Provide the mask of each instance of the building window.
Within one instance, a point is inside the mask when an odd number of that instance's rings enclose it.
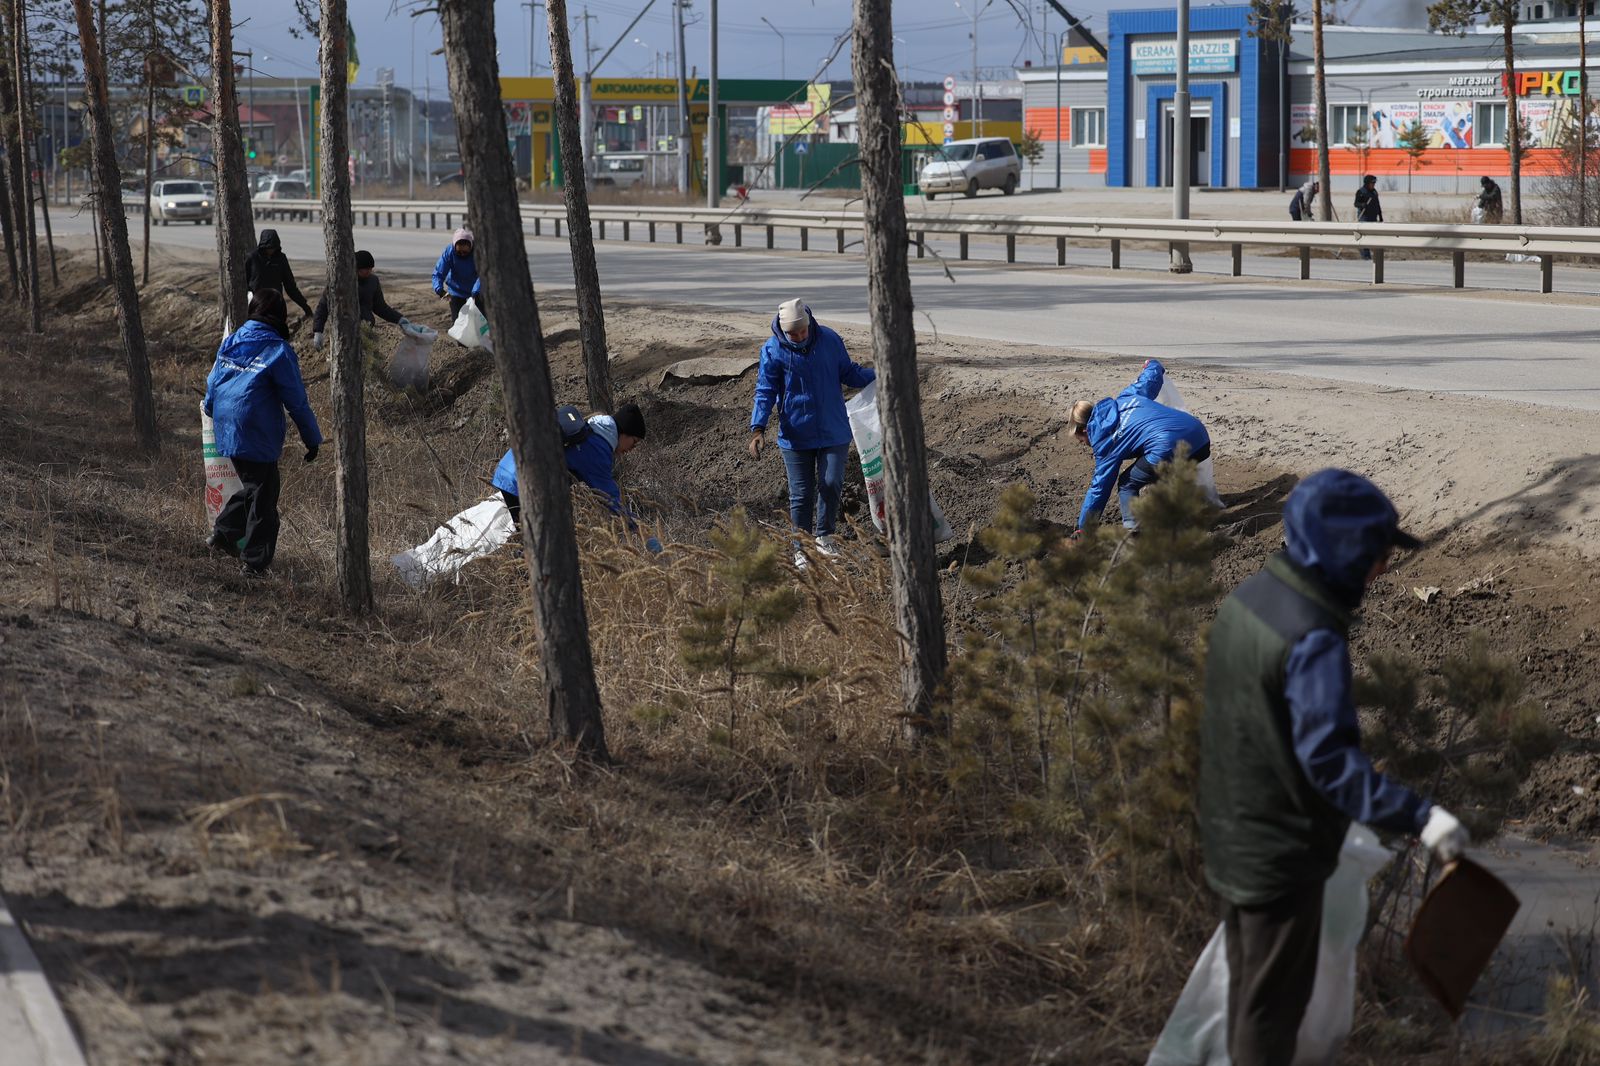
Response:
[[[1506,143],[1507,119],[1507,105],[1503,102],[1480,102],[1476,105],[1475,128],[1475,143],[1480,147],[1503,147]]]
[[[1534,20],[1542,20],[1544,17],[1545,7],[1541,4],[1535,4],[1533,10],[1534,14],[1533,15]]]
[[[1364,136],[1367,127],[1368,111],[1366,105],[1350,105],[1336,104],[1330,106],[1330,126],[1332,135],[1329,143],[1333,145],[1347,145],[1352,142],[1353,136]]]
[[[1073,108],[1070,115],[1071,147],[1103,147],[1105,143],[1105,108]]]

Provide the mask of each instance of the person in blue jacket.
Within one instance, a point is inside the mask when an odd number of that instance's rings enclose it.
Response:
[[[285,408],[292,416],[305,446],[305,462],[314,461],[323,438],[309,403],[296,354],[288,341],[287,310],[283,294],[275,288],[256,289],[249,306],[249,320],[221,343],[207,385],[202,410],[213,419],[217,453],[232,460],[243,487],[226,502],[217,519],[207,546],[240,558],[245,576],[262,576],[273,562],[279,528],[278,502],[280,486],[279,463],[286,432]]]
[[[1377,486],[1348,470],[1326,469],[1303,479],[1288,496],[1283,513],[1285,548],[1223,601],[1210,632],[1200,730],[1199,819],[1207,882],[1224,902],[1225,945],[1229,968],[1227,1040],[1234,1066],[1279,1066],[1294,1060],[1297,1032],[1315,983],[1325,881],[1335,871],[1350,822],[1419,838],[1441,864],[1455,860],[1470,841],[1466,830],[1452,813],[1379,772],[1363,750],[1352,680],[1348,629],[1368,587],[1387,570],[1393,551],[1420,548],[1420,541],[1400,528],[1396,509]]]
[[[789,491],[791,522],[796,530],[815,534],[817,551],[829,556],[839,553],[832,534],[836,531],[848,449],[852,436],[841,387],[862,388],[876,379],[875,371],[854,363],[838,333],[817,323],[809,307],[797,298],[782,303],[771,324],[771,336],[761,349],[747,449],[752,458],[760,459],[769,420],[775,408],[779,418],[777,441],[784,460]],[[803,564],[804,554],[796,550],[796,565]]]
[[[1091,448],[1096,466],[1078,520],[1078,533],[1103,511],[1114,485],[1118,488],[1122,521],[1126,529],[1138,530],[1131,510],[1133,498],[1158,478],[1157,467],[1175,456],[1180,443],[1189,445],[1189,457],[1197,463],[1210,456],[1210,438],[1203,424],[1191,414],[1155,402],[1164,381],[1164,368],[1158,360],[1147,360],[1139,377],[1116,398],[1104,398],[1097,403],[1078,401],[1071,409],[1070,428],[1074,438]],[[1123,472],[1122,465],[1131,459],[1134,464]]]
[[[474,255],[475,238],[469,229],[462,227],[454,231],[451,244],[441,254],[435,266],[432,277],[433,290],[438,297],[448,297],[452,323],[456,320],[468,299],[474,299],[480,311],[486,310],[486,299],[483,293]]]
[[[624,505],[614,474],[614,459],[631,451],[646,438],[647,430],[640,408],[632,403],[620,406],[614,415],[595,414],[586,419],[587,429],[575,443],[566,443],[564,449],[566,462],[570,475],[604,497],[610,510],[624,519],[631,530],[637,527],[637,519]],[[520,499],[514,451],[508,449],[497,466],[491,482],[501,492],[515,526],[520,523]],[[653,552],[661,551],[661,543],[651,535],[645,545]]]

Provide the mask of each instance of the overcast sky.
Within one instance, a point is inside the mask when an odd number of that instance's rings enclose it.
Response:
[[[965,76],[972,64],[972,9],[981,8],[977,28],[979,68],[1006,68],[1044,61],[1043,32],[1053,35],[1063,27],[1053,9],[1045,21],[1042,0],[899,0],[895,5],[896,61],[904,77],[934,81],[950,74]],[[819,73],[851,19],[852,0],[720,0],[720,65],[723,77],[811,77]],[[393,67],[397,84],[445,84],[443,58],[429,54],[442,44],[434,16],[407,17],[413,0],[348,0],[361,62],[358,85],[374,85],[378,67]],[[255,66],[263,75],[287,77],[316,76],[315,42],[292,38],[293,6],[285,0],[272,4],[235,4],[235,48],[256,50]],[[613,76],[642,76],[652,73],[657,56],[674,50],[671,0],[658,0],[596,73]],[[596,58],[616,41],[644,5],[644,0],[568,0],[577,66],[582,70],[583,11],[593,16],[588,30]],[[495,0],[500,72],[505,76],[529,74],[529,6],[518,0]],[[1393,25],[1424,6],[1420,0],[1344,0],[1352,22]],[[1065,7],[1103,37],[1108,9],[1173,7],[1171,0],[1062,0]],[[708,58],[707,0],[691,0],[686,31],[688,61],[704,77]],[[542,2],[536,11],[538,33],[532,57],[536,74],[549,76],[549,56]],[[826,70],[826,77],[848,78],[848,44]],[[1031,32],[1020,13],[1031,11]]]

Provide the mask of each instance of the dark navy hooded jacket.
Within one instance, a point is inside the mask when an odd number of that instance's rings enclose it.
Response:
[[[255,462],[276,462],[281,456],[286,430],[285,408],[293,418],[306,447],[320,446],[323,439],[314,414],[308,402],[296,354],[279,332],[266,322],[251,319],[221,343],[208,381],[202,409],[213,421],[218,455]]]
[[[618,436],[617,424],[611,416],[598,414],[586,420],[592,431],[584,441],[564,450],[568,470],[574,477],[605,497],[612,512],[623,516],[632,525],[635,518],[623,507],[620,489],[615,479],[613,465]],[[492,479],[494,487],[515,496],[519,495],[516,466],[513,451],[508,449],[497,466]]]
[[[1290,708],[1292,743],[1298,760],[1307,777],[1337,809],[1356,822],[1395,832],[1415,834],[1424,826],[1432,805],[1411,790],[1382,776],[1360,748],[1360,730],[1353,693],[1351,660],[1346,639],[1330,629],[1311,630],[1294,645],[1287,660],[1285,692]],[[1392,542],[1398,516],[1385,495],[1368,480],[1347,471],[1330,469],[1317,472],[1299,483],[1287,499],[1283,516],[1288,561],[1320,582],[1350,610],[1359,605],[1371,567]]]
[[[1118,396],[1097,402],[1086,429],[1096,466],[1078,520],[1080,529],[1102,513],[1117,479],[1118,473],[1125,462],[1142,458],[1155,465],[1172,459],[1180,442],[1189,444],[1191,453],[1210,443],[1208,432],[1194,415],[1155,402],[1164,381],[1164,366],[1152,358],[1136,380]]]
[[[854,363],[838,333],[818,324],[807,308],[809,331],[805,341],[796,345],[782,330],[776,315],[771,324],[772,335],[761,349],[750,429],[765,429],[775,407],[779,417],[778,445],[786,449],[809,450],[849,445],[852,435],[841,387],[863,388],[875,379],[875,371]]]

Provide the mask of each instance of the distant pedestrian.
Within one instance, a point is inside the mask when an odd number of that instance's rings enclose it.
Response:
[[[452,324],[459,316],[462,308],[469,299],[474,299],[480,312],[486,310],[486,299],[483,293],[474,255],[475,240],[471,231],[463,226],[454,232],[451,243],[440,256],[433,271],[433,291],[441,298],[448,298]]]
[[[1475,221],[1483,224],[1496,225],[1501,224],[1503,217],[1503,199],[1500,187],[1489,176],[1481,176],[1480,181],[1480,193],[1476,201]]]
[[[222,342],[208,380],[202,409],[213,419],[217,453],[232,460],[243,487],[224,504],[207,545],[240,559],[244,576],[262,577],[273,561],[279,528],[279,464],[286,431],[285,408],[292,416],[306,449],[305,462],[314,461],[323,438],[307,397],[296,354],[289,342],[284,298],[277,289],[264,287],[254,292],[247,322]]]
[[[863,388],[875,379],[875,371],[854,363],[838,333],[816,322],[810,308],[797,298],[782,303],[771,323],[771,336],[761,349],[747,449],[752,458],[760,459],[769,418],[776,409],[779,420],[777,441],[784,461],[788,485],[791,522],[797,531],[816,535],[816,548],[822,555],[837,555],[836,532],[847,454],[852,435],[841,387]],[[805,565],[805,554],[797,546],[795,556],[796,566]]]
[[[360,250],[355,253],[358,303],[358,321],[372,326],[376,317],[406,329],[410,321],[386,303],[381,282],[375,273],[375,259],[369,251]],[[320,351],[324,342],[324,332],[329,312],[326,288],[319,300],[313,320],[313,344]]]
[[[1368,174],[1364,177],[1362,187],[1355,193],[1354,204],[1359,222],[1383,222],[1382,208],[1376,185],[1377,180],[1375,175]],[[1363,247],[1360,252],[1362,258],[1368,260],[1372,258],[1371,250]]]
[[[312,317],[312,310],[296,283],[289,261],[282,251],[280,237],[275,229],[266,229],[261,232],[257,249],[246,258],[246,287],[253,295],[265,289],[273,289],[299,306],[306,317]]]
[[[1091,449],[1096,467],[1082,506],[1074,537],[1103,513],[1114,485],[1119,491],[1121,519],[1126,530],[1137,531],[1137,522],[1131,511],[1133,500],[1159,477],[1158,466],[1176,456],[1180,444],[1187,445],[1189,458],[1198,463],[1210,456],[1210,436],[1202,423],[1192,414],[1156,402],[1164,380],[1164,367],[1159,361],[1148,359],[1139,377],[1117,397],[1103,399],[1096,403],[1077,401],[1071,409],[1069,425],[1074,438]],[[1121,466],[1130,460],[1134,462],[1124,471]]]
[[[1320,190],[1320,183],[1315,179],[1310,179],[1297,190],[1289,205],[1289,211],[1291,218],[1295,221],[1312,221],[1314,201]]]

